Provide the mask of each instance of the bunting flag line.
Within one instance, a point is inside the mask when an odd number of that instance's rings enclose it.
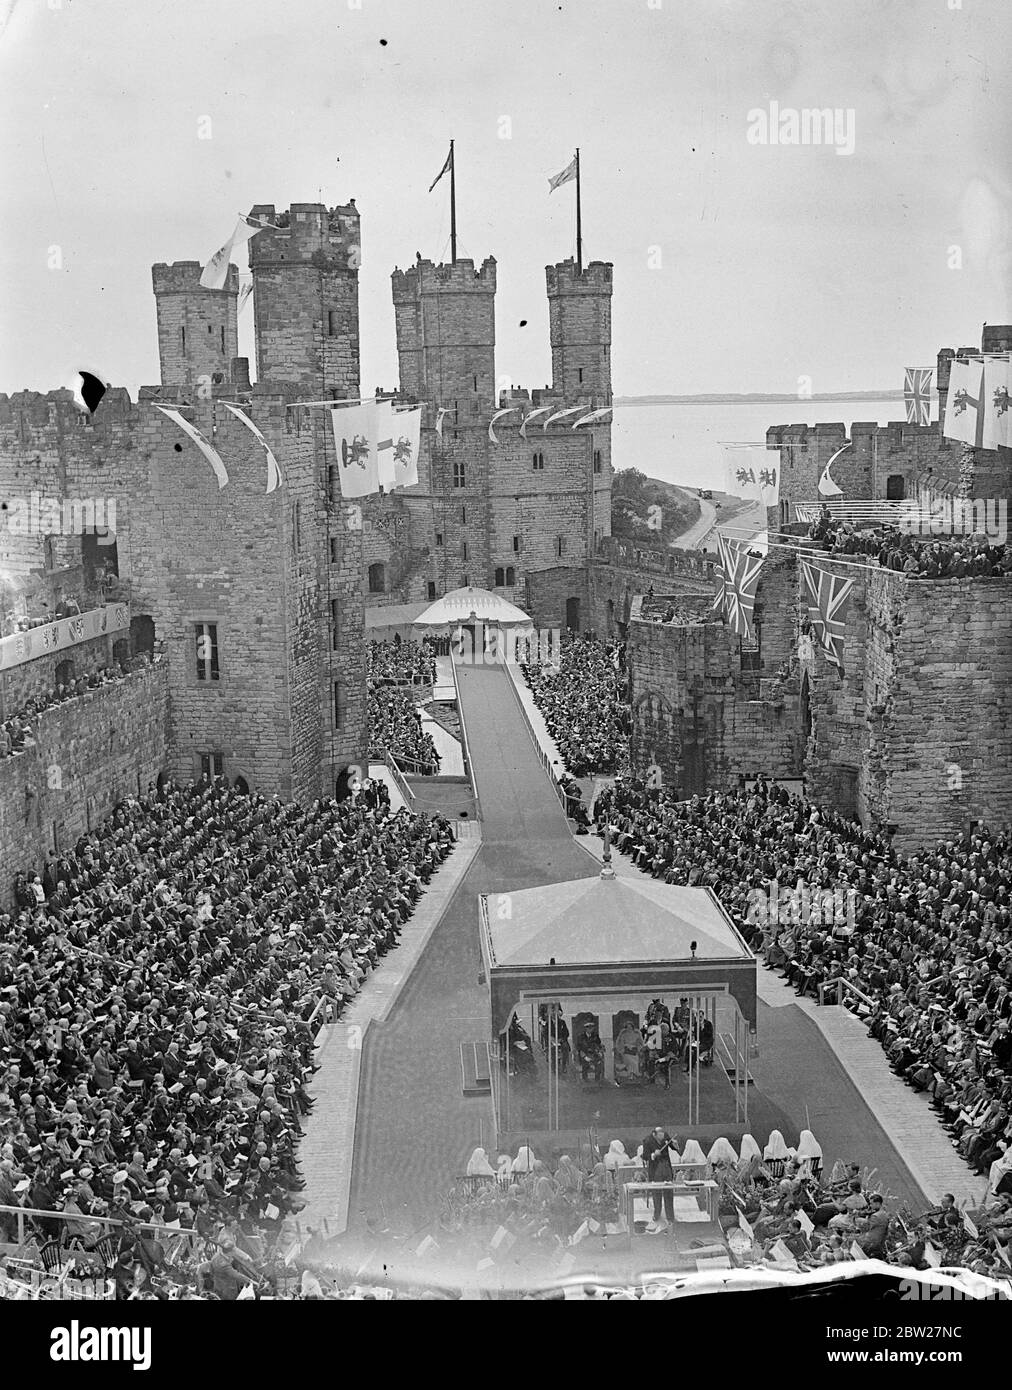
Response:
[[[543,423],[543,432],[547,430],[548,425],[582,411],[586,410],[586,406],[574,406],[576,407],[566,408],[550,415]]]
[[[983,447],[985,411],[984,407],[985,383],[985,362],[981,360],[964,361],[952,360],[943,426],[943,437],[963,442],[978,448]]]
[[[774,451],[767,450],[764,443],[722,444],[725,464],[725,490],[729,495],[760,501],[766,507],[777,506],[779,502],[779,455]]]
[[[219,490],[223,489],[229,482],[227,470],[219,454],[200,432],[175,409],[158,405],[157,409],[179,426],[197,447],[210,464],[218,481]]]
[[[374,446],[377,411],[375,402],[330,411],[342,494],[347,500],[378,493],[380,484],[378,474],[378,452]]]
[[[419,407],[393,413],[393,466],[395,487],[406,487],[418,485],[418,461],[420,445],[422,409]]]
[[[511,407],[498,410],[491,418],[488,429],[488,436],[491,442],[498,444],[499,441],[493,430],[494,423],[501,418],[512,413],[519,413],[520,407]]]
[[[442,441],[443,436],[443,418],[449,413],[448,408],[439,408],[437,412],[437,416],[434,427],[437,434]]]
[[[549,413],[554,407],[549,406],[538,408],[528,413],[525,417],[519,432],[521,437],[527,440],[527,425],[533,420],[541,415]]]
[[[828,659],[843,674],[843,656],[846,602],[855,581],[811,565],[803,558],[800,562],[802,576],[808,591],[807,610],[820,644]]]
[[[570,163],[557,175],[549,177],[550,192],[570,181],[576,179],[577,161],[575,155]]]
[[[842,497],[842,490],[832,478],[830,472],[832,465],[841,454],[851,447],[852,443],[848,442],[835,451],[827,462],[819,481],[818,488],[820,496],[827,497]]]
[[[612,413],[612,406],[592,411],[592,412],[575,421],[571,428],[574,430],[583,425],[589,423],[594,423],[605,418]]]
[[[270,494],[280,486],[283,480],[279,466],[263,434],[254,422],[239,408],[229,403],[224,402],[226,408],[242,422],[259,441],[263,446],[265,451],[267,464],[267,480],[266,495]]]
[[[1012,362],[1007,358],[994,358],[988,360],[986,368],[986,393],[983,435],[983,448],[1012,447],[1012,411],[1009,406],[1012,393]]]
[[[933,368],[905,368],[904,373],[904,396],[907,422],[925,427],[930,423],[931,403],[930,395],[933,378]]]
[[[224,289],[227,279],[228,269],[233,252],[246,243],[254,236],[266,228],[267,224],[255,224],[240,215],[232,234],[226,243],[215,252],[203,269],[199,281],[200,285],[205,288],[219,290]]]
[[[737,635],[749,641],[753,640],[752,618],[759,575],[764,557],[750,556],[744,543],[730,542],[718,533],[718,552],[723,584],[721,604],[725,619]]]
[[[452,144],[440,171],[430,186],[428,191],[431,193],[443,176],[452,168],[453,158]],[[465,160],[466,158],[466,150],[465,152]]]

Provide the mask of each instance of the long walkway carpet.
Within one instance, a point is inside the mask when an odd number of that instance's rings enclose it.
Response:
[[[398,1226],[432,1217],[441,1195],[463,1171],[469,1151],[484,1140],[491,1148],[492,1102],[461,1096],[459,1042],[490,1037],[487,991],[478,985],[477,897],[480,893],[505,891],[596,874],[595,864],[575,845],[556,796],[541,767],[504,671],[497,667],[458,667],[458,685],[481,808],[483,844],[386,1022],[369,1029],[362,1062],[349,1225],[352,1230],[376,1215]]]

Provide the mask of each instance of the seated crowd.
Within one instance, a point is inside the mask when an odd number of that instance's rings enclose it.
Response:
[[[433,643],[427,639],[423,644],[397,638],[392,641],[370,640],[368,647],[368,680],[374,684],[389,683],[434,684],[436,675]]]
[[[33,725],[44,711],[112,683],[126,679],[129,673],[119,662],[75,678],[50,690],[31,697],[22,708],[0,723],[0,758],[22,752],[26,743],[34,740]]]
[[[239,1265],[261,1266],[302,1188],[296,1153],[301,1118],[313,1107],[305,1087],[313,1066],[314,1036],[322,1021],[338,1016],[380,958],[394,946],[426,883],[452,849],[453,832],[444,818],[390,811],[373,792],[343,801],[320,800],[305,808],[203,780],[187,787],[167,786],[121,804],[111,819],[49,868],[49,897],[38,880],[13,913],[0,915],[0,1204],[71,1214],[70,1224],[42,1215],[24,1218],[40,1242],[70,1239],[114,1268],[120,1297],[153,1278],[236,1297]],[[145,1222],[193,1233],[174,1262],[165,1231],[143,1232]],[[0,1212],[0,1242],[17,1239],[18,1215]],[[101,1215],[126,1224],[110,1228],[94,1220]]]
[[[622,771],[627,763],[630,724],[623,644],[615,640],[602,641],[592,633],[563,636],[558,665],[522,664],[523,673],[568,771],[575,777]]]
[[[752,946],[804,993],[844,980],[861,993],[843,990],[843,1002],[857,1008],[888,1051],[894,1069],[913,1087],[926,1093],[947,1126],[954,1146],[981,1175],[1009,1156],[1012,1136],[1012,840],[1008,832],[979,832],[903,857],[881,836],[792,796],[760,778],[752,792],[714,792],[679,803],[669,791],[627,781],[599,795],[595,809],[599,827],[609,824],[619,850],[631,855],[643,870],[669,882],[712,888]]]
[[[852,523],[834,520],[827,507],[823,509],[820,519],[810,527],[809,535],[833,556],[864,555],[876,557],[880,566],[918,578],[998,577],[1012,574],[1012,546],[1005,544],[991,544],[985,535],[924,537],[904,532],[892,526],[858,527]]]
[[[370,756],[383,757],[388,753],[397,759],[412,763],[421,775],[435,775],[439,772],[440,758],[431,735],[424,731],[420,713],[411,696],[404,691],[388,687],[375,687],[370,683],[368,691],[369,739]]]
[[[734,1265],[784,1264],[806,1270],[860,1258],[871,1258],[924,1271],[934,1266],[961,1266],[1006,1282],[1012,1277],[1012,1265],[1007,1263],[1012,1232],[1012,1194],[1000,1196],[990,1208],[962,1215],[952,1194],[945,1194],[936,1208],[912,1214],[876,1188],[858,1163],[838,1163],[825,1172],[821,1147],[810,1130],[802,1131],[797,1147],[788,1147],[780,1131],[772,1131],[764,1148],[749,1134],[741,1139],[739,1153],[726,1138],[717,1139],[706,1152],[695,1139],[680,1143],[659,1129],[638,1145],[613,1139],[606,1152],[586,1150],[578,1161],[565,1154],[548,1164],[523,1145],[515,1158],[499,1155],[494,1168],[483,1148],[474,1149],[465,1175],[447,1196],[431,1236],[446,1250],[471,1263],[501,1245],[506,1231],[511,1260],[534,1263],[539,1253],[551,1257],[596,1236],[598,1243],[627,1230],[627,1208],[621,1193],[626,1182],[714,1180],[718,1184],[717,1211]],[[670,1139],[672,1145],[664,1174],[653,1171],[650,1155]],[[646,1234],[663,1234],[670,1222],[654,1220],[646,1226]]]

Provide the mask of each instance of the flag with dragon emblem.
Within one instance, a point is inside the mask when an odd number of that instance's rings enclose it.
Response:
[[[767,450],[765,443],[730,443],[722,445],[725,467],[725,491],[728,495],[760,501],[764,507],[778,506],[779,501],[779,488],[780,456],[777,450]]]
[[[984,447],[983,439],[986,410],[985,405],[985,362],[981,360],[962,361],[957,359],[952,362],[951,366],[943,428],[944,437],[962,442],[978,448]]]
[[[418,407],[403,411],[394,412],[392,436],[393,442],[393,487],[409,487],[418,484],[418,458],[419,454],[422,410]]]
[[[987,361],[985,376],[985,408],[983,434],[983,448],[1012,447],[1012,412],[1010,408],[1012,392],[1012,362],[1007,358],[992,358]]]
[[[375,401],[349,407],[332,409],[331,414],[336,456],[338,462],[342,496],[347,499],[371,495],[379,492],[378,453],[376,446],[376,432],[377,414]]]

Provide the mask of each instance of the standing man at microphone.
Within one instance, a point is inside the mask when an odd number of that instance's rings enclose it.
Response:
[[[643,1157],[646,1167],[648,1182],[673,1182],[670,1152],[676,1149],[675,1142],[662,1126],[656,1126],[643,1143]],[[673,1194],[671,1190],[652,1193],[653,1219],[646,1229],[647,1234],[660,1234],[667,1230],[674,1220]],[[661,1221],[661,1207],[663,1197],[665,1220]]]

